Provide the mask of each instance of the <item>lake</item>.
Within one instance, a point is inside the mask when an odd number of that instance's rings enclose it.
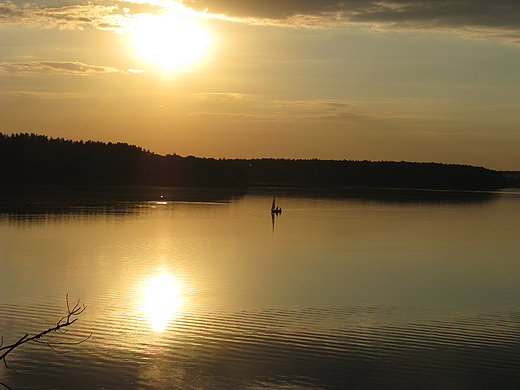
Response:
[[[0,199],[0,334],[5,345],[52,327],[67,313],[67,297],[72,307],[78,300],[87,307],[65,334],[51,334],[40,340],[50,342],[55,351],[43,344],[27,343],[8,355],[7,364],[17,372],[0,367],[0,381],[15,389],[418,389],[520,389],[520,191],[462,193],[394,190],[359,190],[327,191],[271,188],[240,190],[153,188],[3,187]],[[270,209],[274,193],[283,214],[271,216]]]

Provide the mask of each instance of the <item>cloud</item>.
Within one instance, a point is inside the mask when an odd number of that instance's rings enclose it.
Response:
[[[289,118],[294,118],[308,120],[355,120],[374,119],[373,115],[356,112],[356,107],[352,104],[340,102],[314,101],[280,101],[275,103],[275,107],[277,112],[280,117]]]
[[[60,7],[37,7],[33,4],[26,4],[19,6],[7,1],[7,3],[0,3],[0,22],[7,24],[19,24],[29,27],[72,29],[82,29],[88,25],[97,29],[113,31],[115,32],[122,31],[128,24],[128,16],[116,6],[107,6],[89,3],[82,5],[72,5]]]
[[[244,112],[194,112],[189,115],[196,116],[204,116],[227,117],[256,119],[258,121],[296,122],[305,121],[349,121],[371,120],[388,119],[389,117],[379,115],[367,114],[361,112],[352,104],[340,102],[314,101],[277,101],[273,102],[257,102]],[[195,94],[199,97],[208,95],[212,98],[216,97],[212,95],[236,95],[234,94]],[[218,98],[230,98],[225,96],[221,96]]]
[[[353,103],[338,101],[310,100],[304,101],[294,100],[269,101],[259,100],[251,94],[245,105],[236,106],[232,103],[225,108],[218,111],[203,111],[191,112],[189,116],[233,120],[237,121],[246,120],[250,123],[307,124],[323,124],[327,123],[333,126],[340,126],[344,125],[385,123],[387,124],[393,122],[401,124],[406,123],[420,123],[426,120],[430,123],[440,123],[445,124],[454,119],[449,117],[395,113],[375,113],[369,108],[364,108],[363,102]],[[207,94],[194,94],[198,96]]]
[[[67,74],[88,75],[96,73],[109,73],[120,72],[116,69],[111,67],[88,65],[80,62],[68,61],[28,61],[24,62],[0,62],[0,73],[23,73],[44,72],[63,73]]]
[[[431,30],[454,31],[474,35],[497,37],[518,40],[520,36],[520,2],[513,0],[384,0],[269,0],[193,0],[186,2],[187,6],[199,11],[205,10],[208,14],[222,15],[239,20],[260,24],[272,24],[318,28],[353,25],[363,25],[378,29]]]
[[[188,115],[193,116],[200,116],[219,117],[223,117],[242,118],[257,118],[261,116],[255,114],[237,113],[233,113],[201,112],[193,112]]]
[[[326,28],[346,26],[361,26],[377,30],[419,30],[453,32],[474,38],[499,38],[520,44],[520,2],[514,0],[318,0],[118,0],[119,5],[104,5],[91,3],[56,7],[38,7],[33,4],[16,5],[10,2],[0,3],[0,22],[10,24],[22,24],[29,27],[82,29],[88,27],[121,33],[132,28],[132,24],[139,12],[153,12],[172,11],[205,18],[215,18],[245,23],[312,28]]]
[[[9,97],[28,99],[68,99],[73,98],[75,99],[88,97],[82,94],[76,93],[63,93],[49,92],[27,91],[9,91],[3,93],[11,96]]]
[[[28,27],[69,29],[83,29],[87,27],[119,33],[131,30],[137,19],[144,13],[160,14],[162,12],[175,12],[190,16],[221,18],[220,16],[214,15],[209,16],[205,13],[199,13],[183,5],[182,1],[168,0],[113,0],[125,6],[96,4],[92,2],[58,7],[52,7],[38,6],[33,3],[26,3],[19,5],[8,2],[0,3],[0,23],[22,25]]]
[[[519,28],[520,22],[518,17],[520,10],[520,3],[514,0],[403,0],[302,0],[194,0],[185,3],[190,7],[200,10],[204,9],[213,14],[223,14],[245,18],[258,18],[278,20],[287,20],[299,16],[335,16],[338,21],[354,23],[416,24],[430,24],[450,26],[481,25],[480,26]]]
[[[127,69],[128,70],[124,71],[124,73],[135,74],[140,74],[146,72],[145,70],[139,69]]]
[[[245,95],[240,93],[196,93],[192,94],[192,96],[198,99],[210,100],[215,99],[242,99],[246,96]]]

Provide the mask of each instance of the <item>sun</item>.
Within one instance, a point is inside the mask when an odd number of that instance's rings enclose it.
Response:
[[[205,51],[209,44],[210,40],[209,34],[194,19],[172,13],[162,16],[147,14],[142,14],[138,15],[132,27],[133,32],[132,37],[133,44],[140,56],[146,60],[156,64],[167,70],[174,70],[185,66],[200,58]]]
[[[183,303],[182,296],[182,284],[167,273],[163,273],[157,275],[149,281],[144,291],[145,303],[145,310],[150,320],[153,330],[158,331],[162,331],[167,327],[172,315],[181,309]]]

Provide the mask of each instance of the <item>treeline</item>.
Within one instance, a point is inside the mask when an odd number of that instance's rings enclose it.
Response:
[[[185,186],[239,187],[251,185],[292,186],[411,188],[454,190],[488,190],[506,187],[505,177],[499,172],[475,166],[428,163],[320,160],[258,159],[217,159],[189,157],[182,157],[174,154],[163,156],[126,143],[108,143],[89,141],[74,141],[33,134],[21,134],[5,135],[0,133],[0,184],[62,184],[107,185]]]
[[[33,134],[23,134],[5,135],[0,133],[0,182],[7,184],[67,184],[90,185],[128,185],[151,186],[220,186],[227,187],[247,185],[247,179],[244,171],[229,161],[172,155],[162,156],[126,143],[108,143],[89,141],[74,141]]]
[[[503,175],[499,172],[480,167],[465,165],[430,163],[397,162],[385,161],[375,162],[369,161],[306,160],[258,159],[256,160],[235,160],[238,166],[246,171],[249,181],[257,184],[298,185],[308,186],[355,187],[390,188],[404,188],[454,190],[492,190],[506,187],[506,181]]]
[[[506,181],[506,186],[512,188],[520,188],[520,171],[501,171],[501,172],[504,177]]]

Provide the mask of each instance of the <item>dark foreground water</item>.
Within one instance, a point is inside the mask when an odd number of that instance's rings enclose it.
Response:
[[[520,194],[513,192],[490,193],[458,193],[411,191],[352,191],[346,194],[277,190],[277,203],[284,212],[272,219],[270,211],[274,190],[253,191],[169,189],[48,188],[4,190],[0,199],[0,331],[5,345],[53,326],[66,311],[66,294],[72,303],[80,300],[88,307],[68,332],[47,338],[60,354],[41,344],[25,344],[8,356],[7,363],[19,373],[0,367],[0,381],[18,389],[520,389]],[[82,344],[66,346],[55,343],[80,341],[93,334]]]

